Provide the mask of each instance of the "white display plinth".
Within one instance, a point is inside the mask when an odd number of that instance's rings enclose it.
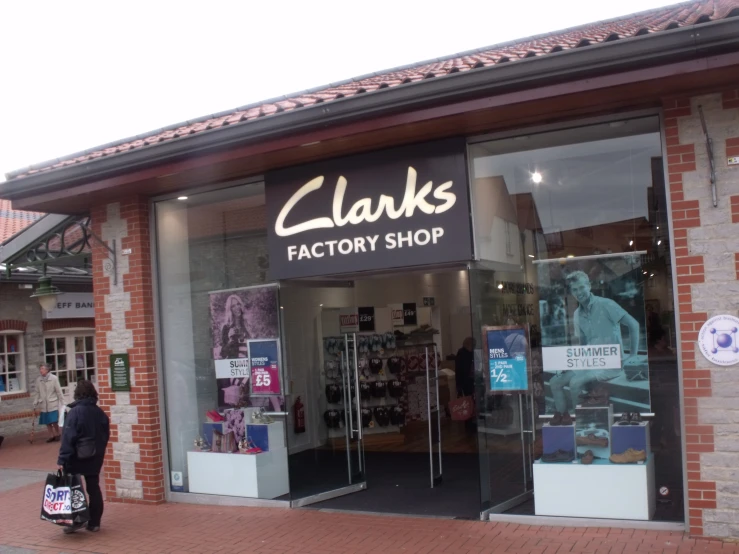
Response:
[[[576,463],[545,463],[540,461],[534,462],[534,494],[536,515],[635,520],[650,520],[653,516],[656,504],[654,468],[654,456],[650,455],[645,464],[613,464],[604,460],[597,460],[591,465]]]
[[[189,491],[193,493],[211,494],[266,499],[273,499],[289,493],[289,483],[286,447],[257,454],[221,453],[192,451],[187,453],[189,481]]]

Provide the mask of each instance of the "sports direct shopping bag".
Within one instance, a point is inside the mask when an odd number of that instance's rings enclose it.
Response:
[[[42,503],[41,519],[49,521],[55,524],[68,527],[81,525],[89,521],[88,507],[81,481],[81,477],[77,475],[62,474],[62,471],[55,474],[48,474],[46,481]]]
[[[450,414],[452,420],[461,421],[465,421],[471,419],[474,415],[474,402],[472,396],[463,396],[449,402],[448,406]]]

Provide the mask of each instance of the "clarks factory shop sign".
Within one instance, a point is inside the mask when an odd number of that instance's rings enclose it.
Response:
[[[369,153],[271,172],[266,175],[266,199],[269,222],[270,273],[273,279],[305,277],[471,260],[472,250],[464,139],[453,139]]]

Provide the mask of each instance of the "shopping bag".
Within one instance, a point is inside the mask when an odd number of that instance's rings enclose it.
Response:
[[[448,406],[451,419],[457,421],[465,421],[471,419],[474,415],[474,402],[472,396],[463,396],[449,402]]]
[[[88,506],[80,476],[67,474],[59,471],[55,474],[51,473],[47,475],[42,502],[41,519],[65,527],[80,526],[88,522],[89,518]]]
[[[58,422],[58,427],[63,428],[66,415],[66,405],[62,405],[59,409]]]

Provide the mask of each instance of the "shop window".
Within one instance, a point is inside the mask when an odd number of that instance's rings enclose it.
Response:
[[[266,211],[263,184],[254,184],[194,195],[190,194],[186,199],[157,202],[156,207],[157,250],[162,351],[171,491],[274,499],[288,493],[287,462],[284,422],[278,418],[267,425],[253,418],[255,408],[277,413],[284,409],[284,397],[272,393],[281,389],[280,374],[265,373],[252,383],[248,359],[255,348],[269,350],[261,358],[279,357],[279,325],[277,288],[267,281],[268,261]],[[263,425],[250,436],[250,425]],[[260,396],[254,393],[254,387],[261,387]],[[265,341],[255,346],[256,339]]]
[[[472,200],[477,261],[470,272],[473,324],[478,349],[478,397],[484,510],[545,515],[681,520],[682,473],[679,410],[680,403],[666,197],[659,123],[657,116],[629,119],[477,143],[470,146]],[[597,497],[578,486],[585,474],[563,473],[557,468],[572,464],[592,465],[604,478]],[[638,510],[622,511],[610,500],[618,488]],[[522,441],[504,451],[509,463],[501,465],[504,436],[521,434]],[[630,474],[619,469],[625,466],[640,466]],[[521,257],[511,258],[510,253],[519,249]],[[515,357],[512,344],[522,345]],[[516,226],[518,233],[508,232],[508,225]]]
[[[7,393],[16,393],[26,391],[26,373],[23,343],[23,334],[18,332],[10,331],[0,332],[0,394]]]
[[[93,334],[77,331],[70,333],[46,335],[44,339],[44,361],[59,379],[60,385],[68,396],[72,393],[75,384],[80,380],[85,379],[96,382],[96,371],[95,338]]]

